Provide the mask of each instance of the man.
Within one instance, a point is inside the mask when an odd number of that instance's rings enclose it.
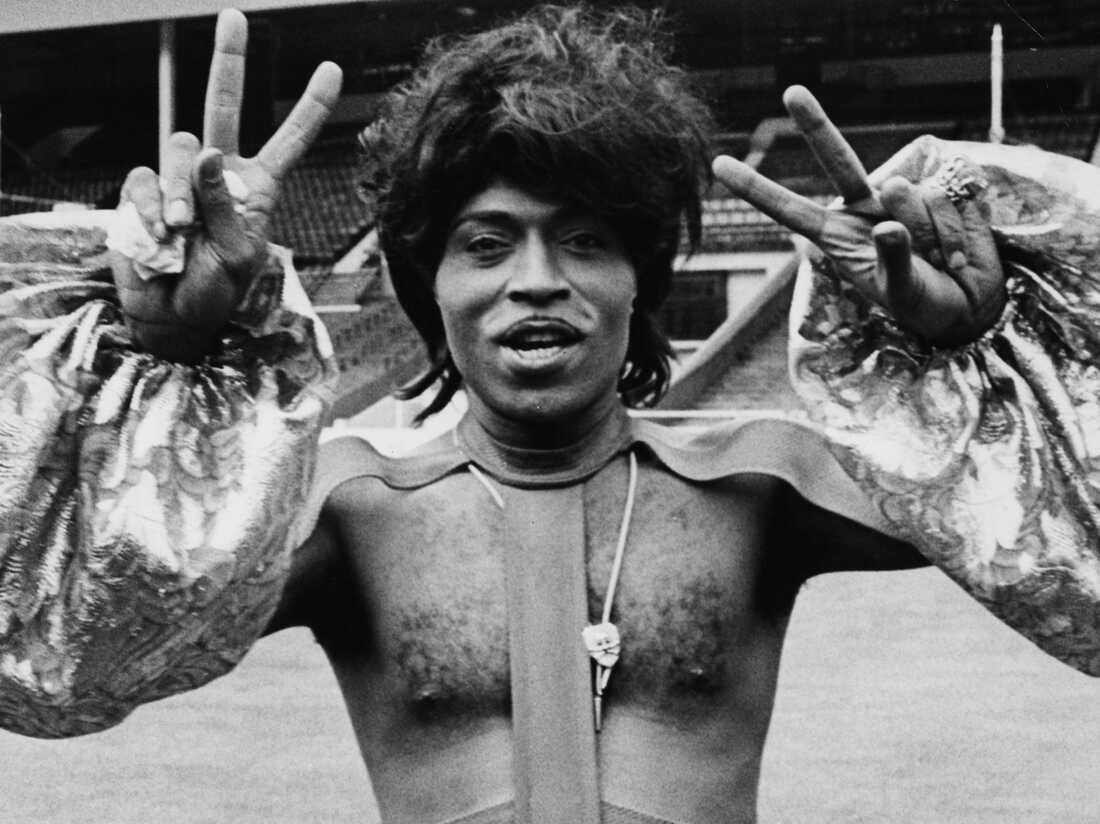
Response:
[[[311,627],[334,666],[385,822],[751,822],[786,622],[801,584],[831,570],[904,568],[927,563],[908,542],[890,536],[912,523],[877,509],[856,482],[845,473],[818,432],[774,421],[716,430],[698,439],[627,419],[623,403],[656,399],[668,381],[667,344],[652,319],[668,287],[682,221],[699,237],[698,189],[706,181],[705,114],[662,58],[652,24],[636,15],[548,9],[432,54],[365,142],[376,159],[380,232],[399,298],[428,345],[432,367],[406,394],[438,388],[429,413],[463,387],[471,410],[456,430],[405,460],[384,459],[359,440],[339,438],[321,451],[313,493],[293,528],[293,564],[227,560],[224,537],[191,551],[187,538],[219,516],[215,505],[153,527],[128,525],[116,543],[142,572],[151,554],[176,553],[181,574],[146,576],[178,603],[183,665],[168,656],[166,637],[121,616],[126,641],[108,634],[139,675],[157,682],[139,701],[199,682],[246,650],[263,618],[269,632],[297,624]],[[163,247],[187,234],[183,272],[163,276],[139,250],[114,254],[119,307],[141,356],[105,380],[136,414],[161,414],[199,478],[226,472],[219,439],[201,435],[209,415],[236,416],[233,406],[203,406],[204,395],[235,399],[222,377],[236,367],[251,398],[280,397],[281,427],[316,423],[294,371],[308,345],[284,355],[309,329],[297,324],[273,346],[271,308],[252,340],[233,331],[234,308],[267,268],[266,228],[279,177],[317,128],[336,94],[337,70],[322,66],[289,122],[253,160],[235,151],[246,30],[241,15],[225,12],[219,21],[203,148],[194,136],[176,136],[162,180],[149,169],[130,174],[123,199]],[[916,185],[899,176],[874,187],[808,92],[793,90],[786,104],[842,193],[845,208],[829,211],[798,200],[726,158],[714,164],[718,179],[820,244],[864,298],[889,308],[900,325],[954,358],[1002,317],[1006,285],[988,221],[968,193]],[[120,481],[147,492],[90,507],[107,523],[188,487],[167,446],[153,459],[103,457]],[[144,367],[177,384],[187,400],[143,406],[151,390],[127,376]],[[276,490],[290,454],[309,470],[308,437],[299,433],[250,495]],[[105,663],[73,704],[91,714],[118,682]],[[145,585],[112,569],[89,584],[131,594]],[[101,398],[66,430],[112,420]],[[285,540],[253,538],[258,514],[249,512],[240,545],[285,546]],[[15,657],[30,682],[48,644]],[[100,625],[83,622],[81,639],[96,644]],[[144,595],[128,601],[152,612],[160,602]],[[140,438],[117,437],[134,455],[141,454]],[[224,169],[244,183],[234,198]],[[271,506],[263,512],[281,526],[286,516]],[[923,257],[911,257],[908,226]],[[272,367],[247,371],[261,354]]]

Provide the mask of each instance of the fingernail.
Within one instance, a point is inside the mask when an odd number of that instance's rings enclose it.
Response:
[[[219,154],[210,158],[206,162],[203,171],[204,182],[208,184],[215,184],[221,180],[223,173],[223,163],[222,156]]]
[[[189,210],[186,201],[178,199],[170,202],[165,214],[166,222],[173,225],[182,225],[189,222]]]
[[[967,258],[964,252],[956,250],[958,251],[952,252],[948,260],[948,267],[954,270],[959,270],[964,268],[967,264]]]
[[[153,233],[155,240],[162,241],[166,238],[167,232],[165,222],[157,220],[153,226]]]

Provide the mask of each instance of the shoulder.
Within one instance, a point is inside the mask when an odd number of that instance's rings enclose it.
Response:
[[[825,441],[818,432],[796,418],[777,415],[741,418],[703,426],[671,427],[644,420],[634,421],[635,440],[644,444],[673,472],[692,480],[707,481],[743,473],[756,473],[776,476],[792,482],[809,480],[823,459],[832,460]]]
[[[346,480],[361,475],[370,475],[381,476],[385,474],[386,458],[366,438],[352,435],[342,435],[337,437],[323,438],[319,451],[314,488],[334,489]]]
[[[312,535],[337,490],[357,479],[374,479],[377,484],[358,484],[359,491],[373,486],[381,496],[386,489],[412,489],[428,485],[461,467],[463,460],[457,450],[440,443],[427,451],[407,456],[386,455],[362,435],[329,430],[322,434],[310,493],[296,520],[293,545],[300,545]],[[359,495],[359,505],[371,503]]]
[[[340,434],[322,439],[316,476],[315,488],[332,490],[348,480],[364,477],[375,478],[388,487],[399,489],[411,489],[429,485],[459,468],[466,462],[466,458],[454,444],[449,432],[411,450],[396,455],[392,451],[384,452],[373,444],[367,436],[360,434]]]
[[[762,415],[701,427],[670,427],[643,420],[634,421],[635,441],[643,444],[672,472],[689,480],[709,482],[752,474],[767,476],[783,481],[800,497],[826,510],[879,530],[887,528],[884,519],[839,464],[827,437],[805,419],[797,416]]]

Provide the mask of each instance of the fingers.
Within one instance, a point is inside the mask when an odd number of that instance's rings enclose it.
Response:
[[[226,9],[219,14],[215,34],[215,42],[205,100],[203,136],[205,146],[218,149],[227,154],[236,154],[239,149],[239,131],[245,71],[245,59],[247,44],[247,21],[242,13],[234,9]]]
[[[325,62],[316,69],[304,93],[286,119],[257,155],[257,160],[272,177],[278,179],[298,160],[315,138],[338,99],[342,83],[342,71],[335,63]]]
[[[958,207],[962,225],[961,234],[967,245],[948,261],[948,270],[968,297],[978,324],[986,328],[993,324],[1001,314],[1007,298],[1004,272],[1000,262],[1000,256],[989,223],[989,217],[982,204],[975,200],[965,200]]]
[[[239,134],[244,83],[247,42],[247,22],[243,14],[232,8],[219,13],[204,110],[204,146],[219,150],[226,155],[239,155]],[[338,99],[342,82],[342,72],[336,64],[325,61],[315,71],[303,95],[282,125],[260,151],[256,159],[260,166],[273,178],[279,179],[306,150],[321,128]]]
[[[919,188],[903,177],[892,177],[883,184],[880,195],[882,203],[889,215],[904,225],[911,237],[913,247],[934,265],[943,266],[943,256],[940,250],[935,226]]]
[[[920,188],[924,203],[935,229],[940,255],[940,260],[946,269],[955,274],[961,273],[967,262],[966,250],[968,238],[959,209],[942,187],[926,180]]]
[[[169,139],[164,166],[161,171],[161,183],[164,206],[164,223],[171,229],[184,228],[195,221],[195,213],[191,174],[201,147],[197,137],[188,133],[181,132],[173,134]]]
[[[888,213],[907,227],[913,236],[917,252],[935,266],[960,274],[967,262],[966,250],[969,240],[959,209],[941,186],[927,180],[916,186],[900,176],[885,181],[882,189],[881,200]]]
[[[214,251],[231,274],[236,274],[247,268],[254,258],[256,251],[252,236],[242,215],[238,214],[235,200],[228,190],[223,172],[223,154],[216,149],[203,149],[195,166],[193,182],[207,235]]]
[[[887,306],[896,314],[912,313],[915,308],[920,306],[925,294],[924,282],[913,277],[911,238],[904,224],[894,221],[885,221],[872,228],[872,237],[876,248],[880,270],[883,272]]]
[[[803,135],[825,173],[834,184],[846,204],[852,204],[872,198],[872,193],[864,167],[854,151],[825,113],[816,98],[804,86],[792,86],[784,92],[783,101],[788,112]]]
[[[927,179],[917,186],[899,176],[884,182],[881,198],[883,205],[892,216],[906,226],[912,235],[917,253],[954,280],[976,313],[980,315],[980,307],[989,304],[991,296],[1001,294],[1003,279],[993,238],[979,204],[971,200],[964,200],[957,204],[949,198],[943,187]]]
[[[170,137],[164,166],[159,177],[149,168],[143,167],[132,170],[122,187],[121,200],[132,202],[148,232],[160,242],[166,238],[169,230],[182,228],[191,225],[195,219],[194,197],[192,186],[192,170],[200,150],[198,138],[191,134],[179,131]]]
[[[152,169],[147,167],[140,167],[132,170],[125,180],[120,193],[120,205],[128,202],[133,204],[146,230],[159,241],[164,239],[167,235],[162,210],[161,192],[158,177]]]
[[[171,296],[171,308],[175,318],[192,328],[192,334],[201,330],[219,330],[224,326],[237,303],[242,290],[238,284],[238,280],[228,275],[219,258],[208,257],[195,266],[188,276],[180,280]],[[197,253],[201,256],[209,256],[213,253],[210,247],[204,247]],[[199,339],[203,335],[194,335]]]
[[[912,255],[909,233],[901,223],[894,221],[883,221],[872,230],[885,289],[886,305],[901,324],[939,345],[957,345],[973,339],[973,327],[970,309],[966,296],[956,281],[942,273],[920,258]]]
[[[828,213],[826,208],[791,191],[758,173],[745,164],[731,157],[721,155],[714,160],[713,167],[715,177],[725,185],[732,193],[748,202],[780,224],[816,243],[820,240]]]

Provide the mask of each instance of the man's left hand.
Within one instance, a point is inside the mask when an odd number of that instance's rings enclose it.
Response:
[[[888,309],[901,325],[937,346],[959,346],[977,339],[998,320],[1006,302],[1005,279],[984,206],[971,198],[950,199],[946,190],[932,180],[914,184],[900,177],[888,178],[879,189],[873,188],[860,160],[810,92],[802,87],[792,87],[783,95],[786,108],[843,200],[836,208],[827,208],[784,188],[731,157],[719,156],[714,163],[715,176],[733,192],[784,226],[812,241],[835,263],[838,273],[869,299]]]

